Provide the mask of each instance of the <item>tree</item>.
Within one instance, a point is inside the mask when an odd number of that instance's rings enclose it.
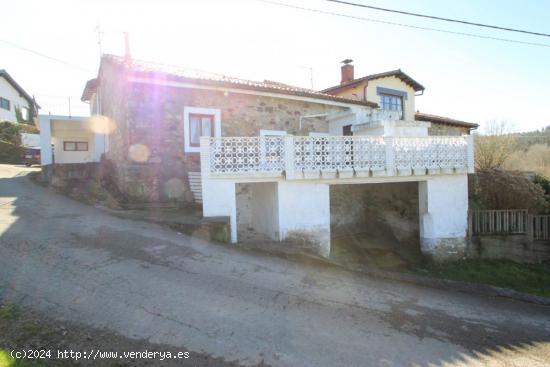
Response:
[[[501,168],[506,160],[514,151],[516,143],[516,136],[512,134],[512,124],[508,121],[503,120],[501,121],[492,120],[487,122],[485,126],[485,135],[476,134],[474,137],[475,156],[475,166],[477,170]]]

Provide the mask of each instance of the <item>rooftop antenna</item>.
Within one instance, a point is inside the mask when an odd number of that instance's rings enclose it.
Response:
[[[299,66],[302,68],[308,69],[310,72],[310,78],[311,90],[314,90],[313,73],[313,67],[309,66]]]
[[[96,24],[95,30],[97,34],[98,41],[97,42],[99,50],[100,58],[102,54],[102,38],[103,32],[101,31],[101,27],[99,22],[98,20],[97,26]]]

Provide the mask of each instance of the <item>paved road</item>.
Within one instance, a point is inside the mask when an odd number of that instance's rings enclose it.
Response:
[[[501,299],[495,299],[378,280],[310,265],[299,265],[280,259],[245,253],[185,236],[147,223],[123,220],[55,194],[30,182],[21,168],[0,165],[0,297],[29,305],[56,318],[83,322],[96,327],[106,327],[127,336],[180,346],[248,364],[264,361],[274,366],[531,366],[550,366],[550,308]]]

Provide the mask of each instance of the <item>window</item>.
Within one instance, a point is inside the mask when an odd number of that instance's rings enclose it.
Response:
[[[10,110],[10,101],[4,98],[0,97],[0,108],[8,110]]]
[[[214,127],[214,115],[209,115],[189,114],[189,143],[190,147],[200,147],[200,136],[206,136],[213,137]]]
[[[400,96],[386,94],[382,94],[380,95],[381,101],[381,106],[383,110],[399,111],[403,112],[402,103],[402,97]]]
[[[64,141],[63,145],[64,149],[64,151],[88,151],[88,142],[76,141]]]
[[[196,153],[200,152],[200,136],[221,137],[221,111],[218,109],[195,107],[186,107],[184,109],[184,151],[187,152]]]

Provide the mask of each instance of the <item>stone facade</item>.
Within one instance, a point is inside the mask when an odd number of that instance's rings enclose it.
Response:
[[[137,201],[164,201],[168,200],[193,201],[193,196],[189,188],[187,172],[200,171],[200,154],[184,152],[184,106],[218,109],[221,111],[221,124],[222,136],[259,136],[261,129],[272,130],[284,130],[289,134],[306,135],[310,132],[328,132],[328,124],[323,117],[303,119],[300,129],[300,116],[342,111],[346,108],[328,104],[308,102],[299,100],[211,90],[169,87],[150,84],[125,82],[124,69],[115,65],[105,64],[101,73],[102,108],[104,114],[115,120],[116,130],[111,134],[108,156],[117,167],[117,181],[120,188],[131,199]]]
[[[463,127],[441,124],[432,122],[430,127],[428,129],[428,135],[432,136],[452,136],[469,135],[469,128]]]

